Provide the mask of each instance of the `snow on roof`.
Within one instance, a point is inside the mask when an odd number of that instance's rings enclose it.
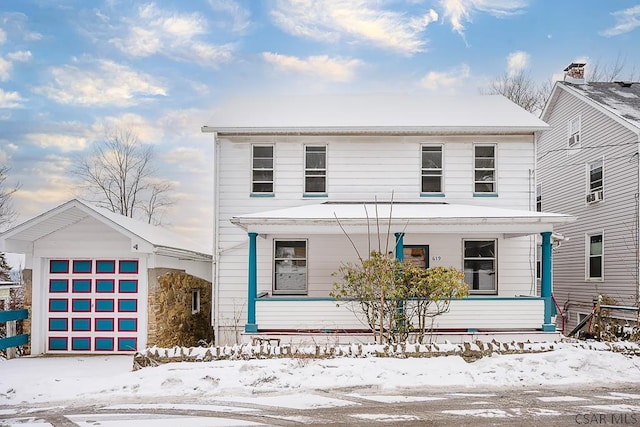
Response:
[[[211,251],[206,249],[201,245],[188,239],[180,234],[159,226],[155,226],[129,217],[124,216],[79,200],[74,199],[0,234],[0,239],[11,239],[32,242],[58,230],[62,229],[90,216],[95,218],[109,226],[130,237],[137,237],[157,248],[164,248],[194,255],[203,258],[211,258]]]
[[[464,226],[478,231],[499,230],[503,232],[538,232],[539,226],[547,227],[550,232],[553,225],[574,221],[575,217],[568,215],[482,206],[424,202],[367,203],[363,202],[326,202],[320,204],[316,204],[249,214],[232,218],[230,222],[245,229],[255,227],[255,231],[268,230],[270,226],[283,226],[283,230],[296,226],[312,226],[319,232],[318,226],[335,226],[339,223],[345,225],[361,226],[379,221],[385,223],[403,224],[407,226],[419,226],[420,230],[434,232],[452,232],[447,226],[460,229]]]
[[[566,82],[558,82],[559,84],[569,88],[599,105],[602,109],[634,126],[638,130],[640,130],[640,82],[590,82],[586,84],[578,84]]]
[[[444,96],[415,96],[395,94],[351,94],[347,95],[280,96],[276,97],[243,97],[232,99],[213,115],[213,125],[203,127],[203,132],[233,133],[298,132],[344,131],[388,132],[392,131],[411,132],[462,131],[475,132],[530,132],[547,129],[548,125],[501,95],[475,95],[460,97]]]

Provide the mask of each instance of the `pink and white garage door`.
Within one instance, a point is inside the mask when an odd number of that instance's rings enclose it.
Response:
[[[139,283],[139,260],[101,259],[52,259],[48,261],[46,283],[47,287],[46,346],[48,352],[127,352],[136,351],[138,346],[140,316]]]

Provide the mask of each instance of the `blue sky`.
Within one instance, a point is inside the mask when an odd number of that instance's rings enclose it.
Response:
[[[20,223],[74,197],[75,184],[68,172],[74,161],[104,136],[104,129],[112,125],[136,131],[142,143],[155,145],[160,175],[174,182],[177,203],[165,217],[163,222],[202,241],[211,242],[212,184],[212,138],[200,133],[200,126],[211,123],[216,110],[228,96],[277,93],[393,92],[475,94],[494,77],[526,68],[535,81],[561,78],[563,68],[576,59],[605,67],[619,60],[626,65],[623,77],[640,75],[640,1],[617,0],[345,0],[323,1],[301,0],[161,0],[153,2],[114,0],[2,0],[0,7],[0,162],[11,167],[10,182],[22,184],[14,199]]]

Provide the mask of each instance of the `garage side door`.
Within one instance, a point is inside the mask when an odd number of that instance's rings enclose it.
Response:
[[[139,261],[135,259],[49,259],[45,283],[47,287],[46,307],[47,311],[46,326],[47,330],[46,345],[48,352],[97,352],[104,353],[136,351],[140,335],[143,331],[139,331],[140,318],[139,313],[141,306],[139,298]]]

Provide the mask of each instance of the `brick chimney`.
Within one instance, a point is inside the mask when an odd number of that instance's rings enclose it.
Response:
[[[572,63],[564,69],[565,74],[564,75],[564,81],[571,83],[582,84],[586,83],[584,75],[584,70],[586,63]]]

